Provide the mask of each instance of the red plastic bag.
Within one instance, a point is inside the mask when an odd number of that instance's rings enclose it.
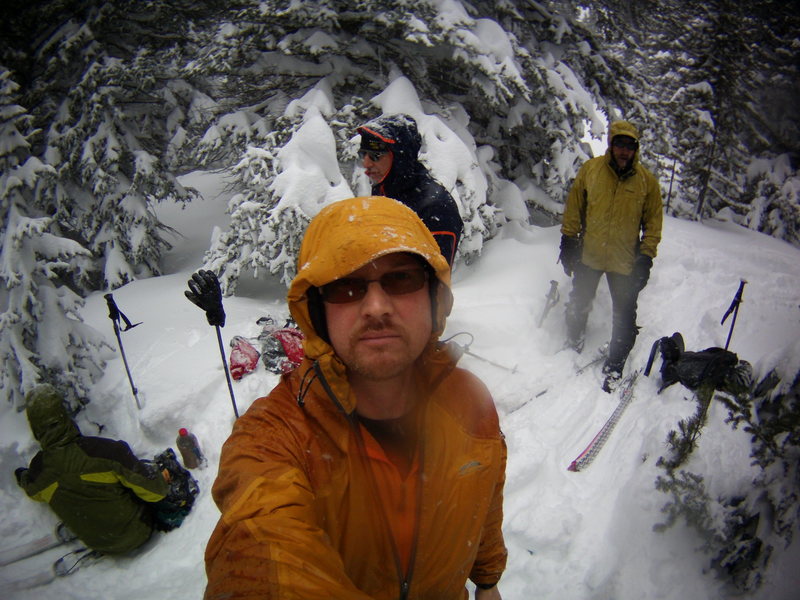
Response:
[[[283,374],[292,371],[302,362],[304,355],[302,343],[304,338],[301,332],[294,328],[286,327],[284,328],[271,330],[266,335],[262,334],[259,338],[262,345],[262,360],[267,370],[276,374]]]
[[[241,336],[234,336],[230,343],[231,347],[230,358],[230,370],[232,378],[238,381],[246,374],[250,373],[256,368],[260,354],[252,344],[245,338]]]
[[[304,337],[299,330],[291,328],[283,328],[272,334],[281,342],[286,359],[281,366],[282,373],[288,372],[299,366],[304,357],[303,343]]]

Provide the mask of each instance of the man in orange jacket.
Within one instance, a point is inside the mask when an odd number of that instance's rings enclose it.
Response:
[[[455,366],[456,355],[438,341],[452,305],[449,267],[425,224],[405,205],[381,196],[339,201],[325,208],[309,225],[299,254],[299,270],[287,294],[291,313],[305,335],[305,362],[283,377],[271,394],[254,402],[224,445],[213,496],[222,514],[206,550],[207,600],[250,598],[304,598],[364,600],[432,598],[467,599],[466,579],[475,583],[477,600],[500,600],[497,584],[505,567],[506,551],[501,528],[506,449],[491,395],[478,378]]]

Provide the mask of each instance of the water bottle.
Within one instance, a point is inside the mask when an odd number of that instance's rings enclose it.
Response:
[[[181,454],[183,461],[185,467],[189,469],[202,468],[206,465],[206,460],[200,449],[199,445],[195,436],[189,432],[186,428],[181,428],[176,439],[176,444]]]

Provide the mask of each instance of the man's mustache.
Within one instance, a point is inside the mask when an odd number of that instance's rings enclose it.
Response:
[[[385,331],[402,335],[402,330],[393,321],[390,317],[378,318],[370,317],[357,331],[354,337],[357,339],[367,332],[378,332]]]

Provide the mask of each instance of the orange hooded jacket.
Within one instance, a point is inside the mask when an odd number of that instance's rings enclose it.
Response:
[[[449,268],[428,229],[408,207],[388,198],[374,197],[341,201],[324,208],[308,227],[300,253],[298,273],[288,292],[290,311],[305,335],[306,360],[294,371],[284,376],[270,395],[255,401],[224,444],[213,496],[222,514],[206,550],[207,600],[255,598],[264,599],[464,599],[466,578],[481,584],[497,583],[505,567],[506,553],[501,528],[506,449],[491,395],[476,377],[457,367],[450,351],[437,342],[452,304]],[[416,504],[409,564],[398,554],[392,533],[392,516],[384,507],[355,410],[356,400],[348,385],[345,368],[326,341],[314,329],[307,302],[308,290],[344,276],[382,255],[407,251],[422,256],[436,272],[433,336],[418,363],[419,388],[424,391],[422,429],[419,437]]]

